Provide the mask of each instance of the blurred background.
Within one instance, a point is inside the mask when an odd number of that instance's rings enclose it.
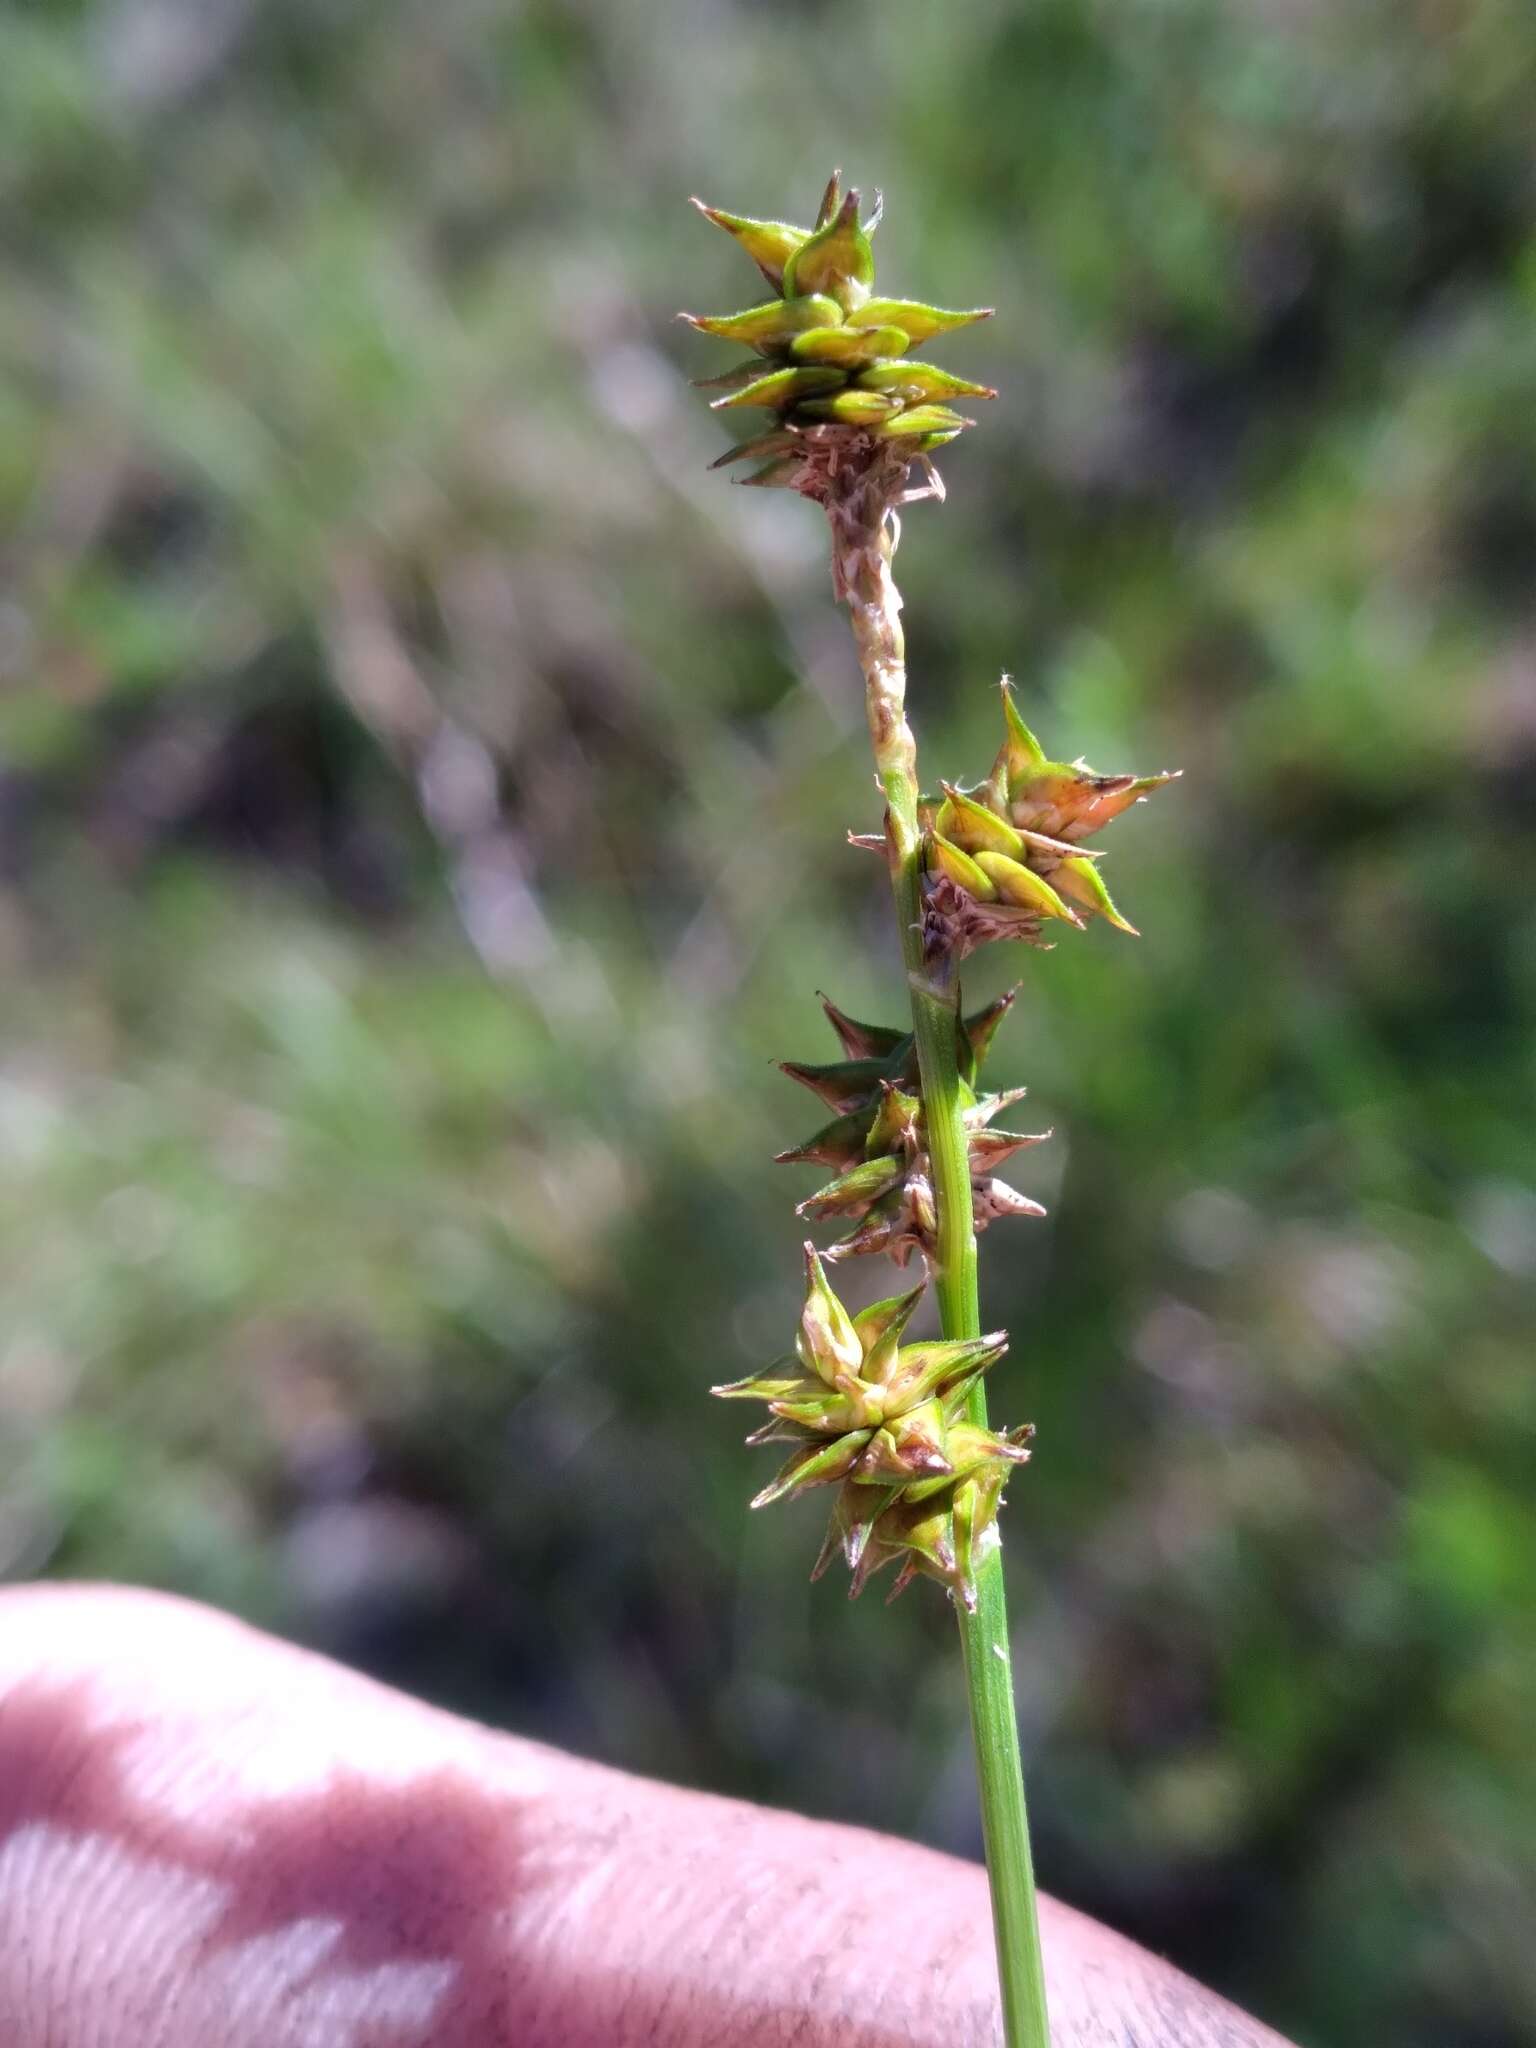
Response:
[[[884,884],[841,834],[875,822],[856,674],[812,508],[705,474],[729,437],[686,383],[735,359],[671,317],[754,303],[756,274],[685,202],[807,219],[833,163],[887,195],[881,287],[999,313],[943,356],[1003,395],[945,462],[950,504],[911,511],[899,561],[929,773],[980,776],[996,747],[998,670],[1055,752],[1185,778],[1109,835],[1109,879],[1143,941],[1097,927],[1048,954],[983,955],[970,995],[1025,981],[989,1069],[1057,1133],[1015,1176],[1051,1213],[983,1240],[986,1317],[1013,1330],[993,1409],[1040,1432],[1006,1519],[1023,1717],[1044,1880],[1318,2048],[1513,2048],[1536,2030],[1536,1601],[1536,1118],[1536,137],[1536,17],[1525,0],[885,4],[704,0],[29,0],[0,24],[0,1456],[3,1571],[136,1578],[216,1601],[448,1704],[622,1765],[978,1849],[968,1745],[948,1608],[926,1587],[890,1611],[808,1582],[820,1504],[746,1515],[766,1467],[704,1390],[782,1349],[796,1313],[803,1171],[768,1164],[820,1120],[772,1061],[832,1057],[817,987],[860,1015],[895,1016],[900,994]]]

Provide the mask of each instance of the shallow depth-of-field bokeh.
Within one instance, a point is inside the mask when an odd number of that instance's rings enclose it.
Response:
[[[219,1601],[446,1702],[633,1767],[976,1848],[968,1739],[947,1607],[925,1586],[890,1611],[807,1583],[820,1506],[744,1512],[765,1468],[702,1388],[782,1349],[796,1312],[801,1172],[768,1164],[816,1115],[771,1062],[831,1056],[815,989],[868,1016],[901,1006],[885,887],[842,833],[876,821],[855,671],[813,509],[705,473],[729,437],[686,384],[735,360],[671,318],[753,301],[751,268],[685,202],[805,217],[833,164],[886,192],[881,287],[999,312],[944,357],[1003,391],[945,462],[951,502],[909,513],[899,561],[929,774],[985,770],[1004,666],[1047,745],[1105,768],[1183,766],[1183,782],[1116,828],[1105,872],[1142,940],[1098,926],[1047,954],[983,955],[971,989],[1025,984],[992,1066],[1057,1133],[1015,1176],[1051,1213],[983,1239],[985,1313],[1014,1332],[993,1409],[1040,1432],[1005,1519],[1040,1865],[1049,1886],[1162,1949],[1316,2048],[1514,2048],[1536,2030],[1536,1714],[1533,1054],[1536,1037],[1536,17],[1525,0],[1355,4],[607,4],[594,0],[36,0],[0,26],[0,1290],[0,1562],[6,1572],[131,1576]]]

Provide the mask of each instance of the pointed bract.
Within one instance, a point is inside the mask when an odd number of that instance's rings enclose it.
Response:
[[[1018,709],[1011,679],[1004,675],[1001,685],[1006,730],[1004,746],[1004,757],[1009,784],[1044,764],[1047,758],[1042,747],[1024,721]]]
[[[1140,935],[1117,909],[1093,861],[1081,855],[1065,857],[1053,872],[1061,892],[1096,912],[1117,928],[1133,936]]]
[[[917,361],[880,362],[860,371],[856,380],[858,388],[881,392],[906,405],[913,405],[959,397],[995,398],[998,394],[994,388],[967,380],[926,362]]]
[[[731,462],[747,458],[782,457],[795,450],[795,437],[783,429],[771,429],[736,444],[711,464],[712,469],[722,467]]]
[[[865,1352],[861,1375],[868,1383],[884,1386],[898,1368],[900,1338],[927,1289],[926,1277],[919,1285],[905,1293],[871,1304],[855,1316],[854,1323]]]
[[[874,1101],[882,1080],[890,1077],[887,1061],[867,1058],[828,1064],[809,1064],[797,1062],[779,1062],[780,1071],[818,1095],[832,1109],[843,1113]]]
[[[1024,853],[1025,843],[1007,820],[959,789],[945,783],[945,798],[935,817],[935,830],[973,855],[983,851],[1001,853],[1016,860]]]
[[[1005,1216],[1044,1217],[1047,1212],[1042,1205],[995,1178],[973,1182],[973,1206],[978,1228],[984,1228],[986,1222]]]
[[[1020,1150],[1048,1141],[1051,1132],[1024,1134],[988,1129],[975,1132],[970,1139],[970,1156],[973,1174],[987,1173]]]
[[[820,998],[823,1010],[837,1035],[845,1054],[851,1059],[888,1059],[893,1052],[912,1046],[912,1030],[864,1023],[849,1016],[823,994]]]
[[[826,1125],[801,1146],[791,1148],[775,1155],[775,1163],[796,1164],[816,1164],[845,1171],[864,1157],[868,1117],[851,1113],[838,1118]]]
[[[855,311],[869,300],[875,273],[874,252],[859,222],[859,192],[850,189],[827,218],[786,260],[782,288],[786,294],[824,294],[835,299],[846,314]]]
[[[905,1168],[900,1158],[885,1156],[863,1161],[798,1204],[796,1214],[821,1220],[838,1215],[861,1216],[904,1177]]]
[[[704,217],[730,234],[753,260],[774,289],[782,292],[785,263],[808,238],[808,231],[782,222],[758,220],[732,214],[709,205],[695,196],[691,202]]]
[[[804,466],[797,456],[781,457],[747,476],[733,479],[738,485],[762,488],[780,488],[797,490]]]
[[[991,1003],[962,1020],[962,1034],[970,1053],[971,1071],[964,1077],[973,1082],[976,1069],[985,1058],[1000,1025],[1015,1004],[1021,984],[1016,983]]]
[[[797,1354],[807,1369],[815,1372],[829,1385],[837,1385],[842,1375],[856,1375],[863,1359],[863,1347],[852,1321],[828,1283],[819,1255],[809,1242],[804,1247],[806,1271],[806,1294],[796,1345]]]
[[[749,407],[762,407],[783,413],[803,401],[836,388],[842,379],[834,368],[811,365],[794,365],[768,371],[711,403],[715,410]]]
[[[851,1431],[832,1440],[807,1444],[793,1454],[770,1485],[761,1490],[749,1504],[752,1509],[761,1508],[806,1487],[840,1480],[847,1475],[877,1433],[871,1429]]]
[[[920,346],[934,336],[992,317],[994,308],[951,311],[925,305],[919,302],[872,297],[848,316],[850,324],[869,327],[889,325],[899,328],[908,335],[913,346]]]
[[[684,313],[678,316],[697,330],[749,347],[769,356],[788,348],[792,351],[796,336],[841,322],[840,308],[831,298],[812,296],[772,300],[765,304],[726,316],[700,316]],[[854,336],[856,347],[863,337]]]
[[[971,1382],[1000,1358],[1008,1348],[1005,1334],[995,1333],[978,1339],[937,1339],[902,1347],[897,1366],[885,1385],[887,1415],[951,1392],[957,1387]]]

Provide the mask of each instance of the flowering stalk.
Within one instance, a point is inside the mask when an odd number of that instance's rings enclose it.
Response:
[[[857,523],[831,513],[836,585],[846,597],[866,688],[866,709],[878,774],[887,800],[888,855],[916,1041],[936,1213],[932,1267],[943,1333],[951,1339],[977,1338],[981,1328],[968,1135],[964,1125],[958,1068],[959,982],[950,953],[926,954],[923,937],[923,862],[915,745],[905,714],[905,660],[899,596],[892,573],[894,538],[887,499],[865,499]],[[979,1562],[973,1606],[956,1603],[965,1666],[986,1858],[990,1881],[1005,2038],[1012,2048],[1049,2048],[1049,2026],[1023,1776],[1014,1702],[1000,1542]],[[978,1379],[967,1401],[967,1419],[983,1431],[988,1421],[985,1390]]]
[[[1006,1477],[1029,1457],[1029,1426],[1001,1435],[989,1429],[982,1375],[1007,1349],[1003,1334],[981,1335],[975,1235],[998,1216],[1042,1213],[991,1169],[1039,1136],[995,1130],[991,1119],[1020,1093],[978,1094],[977,1072],[1012,995],[969,1018],[960,1009],[959,962],[980,943],[1008,937],[1037,943],[1047,922],[1080,928],[1092,913],[1129,932],[1081,840],[1168,777],[1107,776],[1048,760],[1004,688],[1005,741],[988,778],[971,788],[944,783],[941,801],[922,795],[905,703],[905,651],[892,564],[902,505],[943,494],[929,455],[972,423],[946,401],[995,393],[910,356],[930,338],[987,316],[874,296],[873,228],[835,172],[812,230],[737,216],[695,203],[754,259],[776,296],[733,316],[688,319],[701,330],[751,346],[759,360],[714,381],[717,408],[764,407],[774,421],[720,458],[762,461],[746,483],[792,490],[824,507],[831,533],[834,590],[849,612],[864,680],[869,731],[886,811],[881,835],[852,835],[888,859],[910,1004],[910,1027],[867,1026],[826,1005],[846,1058],[829,1066],[785,1066],[835,1112],[833,1121],[781,1159],[835,1167],[835,1178],[800,1205],[802,1215],[851,1223],[827,1259],[881,1251],[903,1264],[919,1250],[935,1286],[943,1334],[937,1343],[903,1345],[898,1341],[929,1282],[850,1317],[830,1287],[821,1255],[807,1245],[807,1298],[793,1355],[716,1394],[766,1403],[770,1419],[749,1441],[790,1443],[791,1456],[754,1507],[824,1483],[839,1487],[816,1577],[842,1552],[856,1595],[875,1572],[898,1563],[894,1594],[921,1574],[943,1583],[957,1608],[972,1722],[1007,2041],[1011,2048],[1049,2048],[1049,2031],[1012,1683],[997,1514]]]

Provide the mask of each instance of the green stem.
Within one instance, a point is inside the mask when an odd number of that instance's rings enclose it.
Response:
[[[866,703],[877,770],[887,803],[890,866],[912,1010],[937,1219],[935,1282],[945,1337],[979,1336],[981,1329],[968,1141],[963,1121],[958,1065],[959,984],[948,962],[925,962],[922,929],[921,853],[915,744],[905,716],[905,655],[898,594],[891,573],[892,540],[881,494],[873,488],[831,508],[837,587],[848,603],[866,685]],[[1001,1547],[994,1547],[977,1571],[977,1605],[970,1614],[957,1602],[996,1939],[1005,2039],[1009,2048],[1049,2048],[1050,2039],[1031,1852],[1012,1683]],[[986,1426],[986,1395],[978,1382],[970,1398],[970,1420]]]

